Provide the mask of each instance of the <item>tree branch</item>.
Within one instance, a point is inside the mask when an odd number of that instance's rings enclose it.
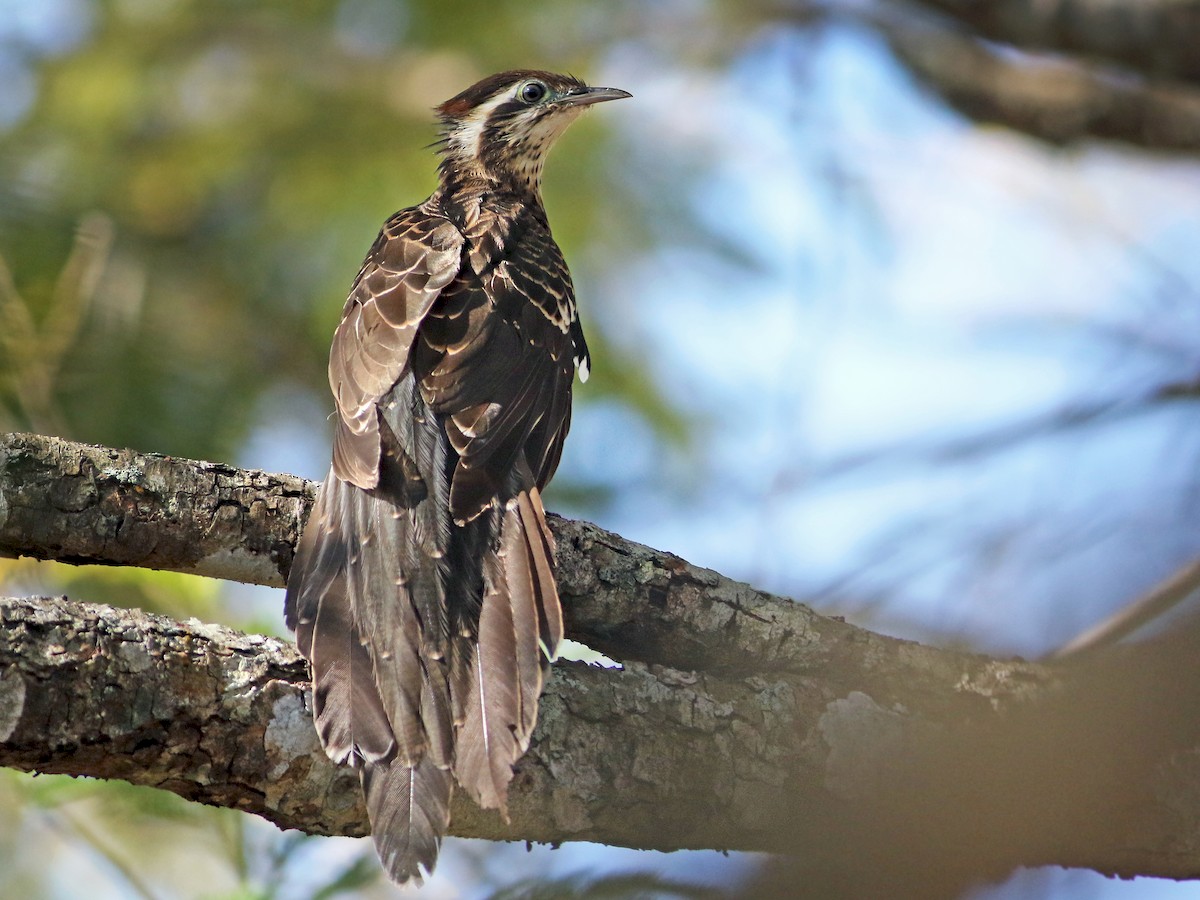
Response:
[[[576,839],[647,848],[707,847],[789,851],[799,855],[811,884],[897,885],[916,871],[913,896],[935,896],[927,873],[943,871],[946,891],[1021,863],[1088,865],[1101,871],[1185,877],[1200,873],[1200,726],[1194,714],[1200,680],[1200,648],[1194,639],[1175,655],[1160,647],[1105,655],[1107,669],[1041,666],[930,648],[867,632],[582,523],[555,519],[560,577],[571,633],[627,663],[622,671],[556,664],[533,743],[514,780],[510,825],[460,799],[453,808],[454,834],[551,842]],[[0,764],[31,771],[83,773],[161,787],[195,800],[255,812],[281,825],[316,833],[361,834],[366,826],[353,774],[333,768],[318,748],[305,699],[305,666],[290,644],[195,622],[181,623],[143,613],[42,598],[0,600]],[[0,550],[49,558],[146,565],[280,584],[312,487],[297,479],[17,434],[0,440]],[[1012,816],[1029,810],[1033,818],[1015,828]]]
[[[257,813],[280,826],[313,833],[362,835],[367,827],[356,776],[331,764],[318,745],[307,704],[307,666],[292,644],[196,622],[182,623],[140,612],[50,598],[0,599],[0,763],[24,770],[114,778],[170,790],[190,800]],[[782,838],[764,827],[765,816],[788,781],[808,768],[792,738],[800,704],[781,683],[712,680],[663,668],[631,667],[620,672],[560,663],[544,696],[537,735],[510,792],[511,826],[459,796],[453,809],[453,833],[477,837],[550,841],[577,839],[667,850],[682,847],[779,848]]]
[[[1051,658],[1062,659],[1079,654],[1095,652],[1099,648],[1113,644],[1155,620],[1159,620],[1171,610],[1191,597],[1200,589],[1200,560],[1192,560],[1144,594],[1075,637],[1054,652]]]
[[[911,71],[954,107],[974,120],[1002,124],[1052,143],[1065,144],[1089,138],[1103,138],[1154,149],[1190,153],[1200,152],[1200,88],[1192,81],[1147,79],[1133,73],[1040,53],[1017,54],[981,41],[961,27],[889,8],[865,14]],[[933,5],[985,9],[993,5],[934,0]],[[1197,57],[1189,43],[1186,70],[1189,75]],[[1006,5],[1056,7],[1058,4],[1014,3]]]
[[[278,587],[284,586],[294,546],[315,494],[315,483],[290,476],[83,444],[40,435],[0,435],[0,554],[81,563],[140,566]],[[549,516],[558,545],[556,569],[570,636],[623,662],[637,660],[720,673],[808,672],[826,666],[832,652],[853,654],[856,666],[883,689],[899,664],[915,675],[929,660],[910,665],[895,654],[896,642],[874,643],[875,635],[826,617],[788,599],[776,597],[583,522]]]
[[[1109,0],[991,0],[985,4],[972,0],[916,0],[950,16],[990,40],[1006,42],[1025,49],[1075,54],[1114,63],[1151,76],[1200,82],[1200,6],[1198,0],[1140,0],[1134,3],[1114,3]]]

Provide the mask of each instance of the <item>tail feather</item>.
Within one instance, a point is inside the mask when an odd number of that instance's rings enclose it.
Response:
[[[449,804],[452,790],[451,773],[426,758],[413,767],[397,762],[368,765],[361,770],[360,777],[372,828],[372,837],[380,860],[390,877],[399,884],[413,879],[418,885],[434,869],[442,838],[449,824]]]
[[[383,502],[379,509],[380,525],[392,538],[391,559],[398,564],[426,652],[435,656],[446,655],[449,636],[449,622],[445,589],[449,576],[447,555],[450,544],[450,524],[445,512],[448,494],[446,448],[440,427],[426,406],[421,403],[410,372],[394,389],[381,413],[381,435],[384,445],[379,487],[373,494]]]
[[[469,523],[449,524],[447,479],[436,474],[445,460],[437,442],[429,439],[421,418],[403,408],[381,417],[383,452],[379,487],[366,491],[331,474],[321,488],[297,554],[286,603],[288,620],[313,668],[315,721],[323,746],[333,760],[359,766],[377,850],[391,877],[402,882],[432,870],[448,820],[453,777],[483,807],[505,810],[514,765],[531,742],[547,658],[552,658],[563,636],[562,614],[554,579],[554,545],[539,495],[527,471],[514,473],[509,501],[502,507],[490,506]]]
[[[296,630],[298,646],[312,664],[314,689],[314,719],[321,742],[331,759],[343,764],[355,758],[371,760],[388,758],[396,748],[390,721],[375,685],[374,667],[352,617],[346,572],[348,556],[345,543],[336,538],[347,525],[345,486],[331,476],[322,484],[301,541],[289,581],[285,609],[288,624]]]
[[[340,764],[353,762],[356,758],[370,762],[391,758],[397,748],[390,720],[377,689],[373,664],[357,630],[347,616],[348,609],[343,582],[338,582],[325,596],[320,604],[309,656],[313,671],[314,719],[322,745],[331,759]]]
[[[527,493],[522,493],[518,498],[522,524],[522,529],[536,574],[535,582],[538,588],[539,612],[539,633],[548,661],[556,660],[559,646],[564,637],[564,621],[554,571],[556,546],[554,537],[548,526],[539,491],[534,487]]]
[[[520,514],[519,500],[514,500],[505,516],[503,533],[499,552],[510,597],[515,643],[513,670],[516,684],[517,716],[514,729],[520,755],[527,748],[536,720],[538,699],[542,685],[543,671],[540,663],[539,636],[539,599],[541,593]]]
[[[426,746],[425,732],[419,711],[423,678],[416,629],[407,626],[405,587],[396,583],[400,576],[392,545],[395,529],[381,527],[379,512],[384,505],[376,498],[348,484],[342,484],[340,489],[348,494],[348,504],[352,509],[352,533],[356,543],[349,551],[346,581],[350,612],[355,629],[362,629],[371,636],[367,649],[371,655],[377,691],[387,712],[396,741],[399,761],[412,766],[422,757]],[[392,585],[392,590],[380,590],[379,585]]]
[[[434,620],[433,638],[423,624],[432,617],[427,611],[444,606],[438,548],[413,539],[419,514],[386,486],[367,492],[331,474],[321,486],[290,576],[286,608],[289,624],[296,628],[298,645],[313,667],[315,724],[327,754],[338,763],[361,761],[371,763],[394,759],[401,765],[418,766],[427,758],[433,766],[448,769],[453,759],[454,723],[444,639],[437,639],[438,625]],[[396,465],[394,456],[385,458],[385,465]]]
[[[449,664],[442,660],[433,660],[423,657],[424,674],[420,702],[420,716],[426,732],[426,752],[433,763],[442,768],[449,768],[453,762],[454,752],[454,716],[450,685],[447,675]]]
[[[298,647],[307,658],[310,651],[315,622],[321,598],[332,589],[333,582],[342,576],[345,565],[345,547],[341,541],[329,539],[337,534],[342,525],[328,501],[328,477],[319,488],[306,526],[298,543],[285,598],[285,619],[287,626],[295,631]]]
[[[536,722],[538,701],[543,681],[542,653],[539,642],[550,652],[556,649],[562,633],[561,616],[547,541],[549,534],[537,512],[541,502],[522,491],[504,510],[497,546],[483,559],[485,588],[463,724],[459,730],[455,774],[460,783],[481,806],[506,811],[507,791],[515,763],[527,748]]]
[[[452,639],[450,648],[451,652],[449,674],[449,679],[453,719],[457,738],[458,730],[462,728],[467,717],[467,702],[473,676],[475,652],[476,629],[463,627]]]
[[[483,560],[485,588],[466,704],[466,718],[458,734],[455,774],[459,782],[481,807],[505,810],[507,786],[512,776],[512,766],[522,751],[515,733],[519,717],[519,688],[516,670],[517,647],[509,588],[499,559],[493,551]]]

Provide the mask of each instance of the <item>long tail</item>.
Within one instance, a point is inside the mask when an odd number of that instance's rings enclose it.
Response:
[[[529,746],[545,673],[563,637],[563,618],[554,579],[554,543],[536,487],[520,492],[486,522],[443,527],[433,498],[386,478],[375,491],[364,491],[331,475],[322,485],[295,559],[286,598],[286,618],[313,670],[315,723],[324,748],[333,760],[359,767],[377,851],[390,876],[400,884],[432,871],[449,819],[451,772],[480,805],[506,811],[507,788],[516,762]],[[392,456],[394,473],[405,471],[404,460]],[[450,560],[466,571],[449,572]]]
[[[458,730],[454,770],[457,780],[482,807],[500,809],[507,819],[507,788],[513,774],[513,766],[527,748],[536,722],[538,701],[549,662],[553,660],[563,636],[562,614],[553,573],[554,545],[537,488],[529,488],[509,501],[502,512],[498,537],[483,561],[483,596],[464,709],[465,719]]]
[[[293,565],[285,605],[288,625],[296,629],[298,646],[311,663],[314,688],[314,716],[321,743],[332,760],[359,768],[377,851],[392,880],[421,880],[423,870],[431,873],[449,820],[454,729],[448,673],[450,660],[437,528],[422,520],[422,504],[407,505],[385,486],[371,493],[339,480],[332,472],[321,487]]]

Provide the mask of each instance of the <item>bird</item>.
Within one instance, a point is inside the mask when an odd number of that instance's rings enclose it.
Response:
[[[313,716],[321,744],[331,760],[357,768],[379,860],[393,882],[419,882],[432,873],[446,829],[455,782],[482,808],[498,809],[507,821],[507,793],[514,765],[529,746],[543,683],[565,633],[555,574],[555,544],[540,497],[558,465],[570,422],[574,378],[586,381],[591,363],[566,262],[553,238],[540,192],[547,152],[572,121],[594,104],[632,96],[622,89],[590,86],[572,76],[536,70],[512,70],[488,76],[435,108],[441,123],[437,189],[423,202],[387,219],[355,278],[333,337],[327,371],[335,405],[332,460],[297,546],[287,584],[284,616],[311,668]]]

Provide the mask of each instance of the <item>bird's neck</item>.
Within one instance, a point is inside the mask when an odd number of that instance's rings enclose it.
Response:
[[[457,205],[480,201],[490,197],[499,197],[542,208],[541,188],[541,166],[520,168],[494,164],[489,165],[478,159],[460,160],[448,157],[443,159],[439,167],[439,187],[437,192],[440,197]]]

